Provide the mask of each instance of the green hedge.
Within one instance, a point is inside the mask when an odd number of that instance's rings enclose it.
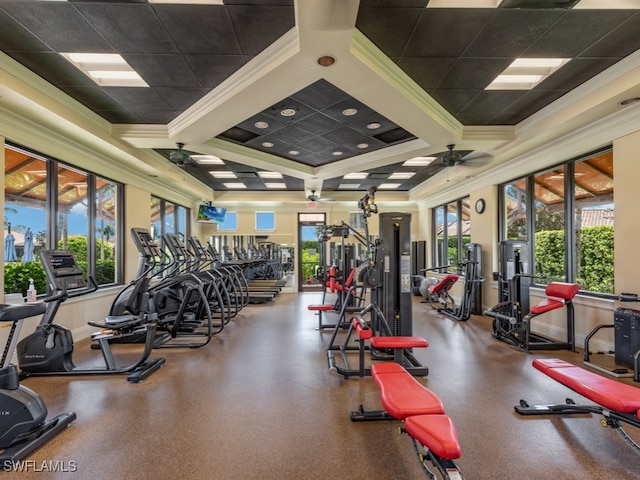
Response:
[[[613,226],[582,227],[578,244],[576,245],[579,262],[578,278],[576,280],[581,290],[614,294],[614,230]],[[537,232],[535,236],[535,259],[537,271],[546,275],[546,283],[559,280],[564,280],[564,255],[565,249],[563,229]]]
[[[25,263],[19,262],[5,262],[4,267],[5,280],[4,283],[4,293],[21,293],[25,296],[29,283],[28,279],[33,278],[35,287],[39,295],[46,292],[46,276],[42,266],[39,261]],[[95,278],[99,285],[109,284],[115,282],[115,261],[113,257],[113,248],[105,242],[103,248],[105,260],[98,258],[96,262],[96,271]],[[70,237],[67,241],[67,249],[72,251],[79,265],[86,274],[87,270],[87,242],[85,237]],[[101,256],[100,244],[100,240],[96,240],[96,251],[99,258]],[[59,240],[57,248],[62,248],[63,244]]]

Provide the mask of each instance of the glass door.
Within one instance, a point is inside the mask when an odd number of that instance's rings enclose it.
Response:
[[[325,224],[325,213],[317,213],[311,214],[301,213],[298,217],[298,251],[296,257],[298,260],[298,291],[322,291],[322,277],[320,274],[325,266],[323,264],[324,252],[320,250],[325,248],[325,244],[318,241],[318,232]]]

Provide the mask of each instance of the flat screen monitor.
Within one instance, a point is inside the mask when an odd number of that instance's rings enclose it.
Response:
[[[226,208],[220,208],[210,205],[200,205],[198,210],[197,221],[201,223],[213,223],[218,224],[223,223],[226,212]]]

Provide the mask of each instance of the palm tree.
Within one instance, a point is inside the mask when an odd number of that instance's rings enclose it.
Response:
[[[111,224],[107,224],[97,230],[101,235],[100,249],[100,253],[101,261],[104,261],[105,259],[104,245],[109,243],[110,238],[116,233],[114,228]]]

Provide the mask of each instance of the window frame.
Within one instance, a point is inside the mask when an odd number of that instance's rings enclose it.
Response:
[[[86,238],[87,258],[82,260],[87,262],[87,275],[97,278],[97,267],[98,255],[96,243],[99,238],[98,233],[96,197],[98,179],[115,185],[115,216],[116,220],[115,255],[115,263],[114,282],[100,284],[99,288],[122,284],[124,276],[123,234],[124,230],[124,185],[101,174],[97,174],[86,169],[6,140],[3,145],[3,149],[10,149],[34,157],[45,162],[46,170],[46,176],[44,182],[46,189],[46,193],[43,200],[46,219],[45,224],[45,244],[48,249],[58,248],[58,226],[59,204],[58,200],[59,192],[59,174],[61,169],[68,169],[86,175],[86,193],[85,198],[86,204],[87,225]]]
[[[498,197],[499,213],[498,224],[500,241],[508,239],[507,230],[508,226],[506,217],[506,188],[514,182],[526,180],[526,216],[525,220],[526,228],[526,240],[530,246],[527,260],[535,269],[536,247],[535,243],[536,231],[536,204],[535,181],[537,175],[555,169],[564,168],[563,200],[564,230],[564,281],[571,283],[577,282],[578,269],[576,257],[577,253],[576,242],[576,218],[575,214],[576,206],[576,165],[602,154],[612,153],[613,148],[611,144],[605,147],[539,170],[498,185]],[[589,296],[612,299],[616,296],[612,293],[598,292],[581,289],[580,293]],[[533,286],[544,288],[545,284],[534,281]],[[615,205],[613,201],[613,210],[615,213]]]

